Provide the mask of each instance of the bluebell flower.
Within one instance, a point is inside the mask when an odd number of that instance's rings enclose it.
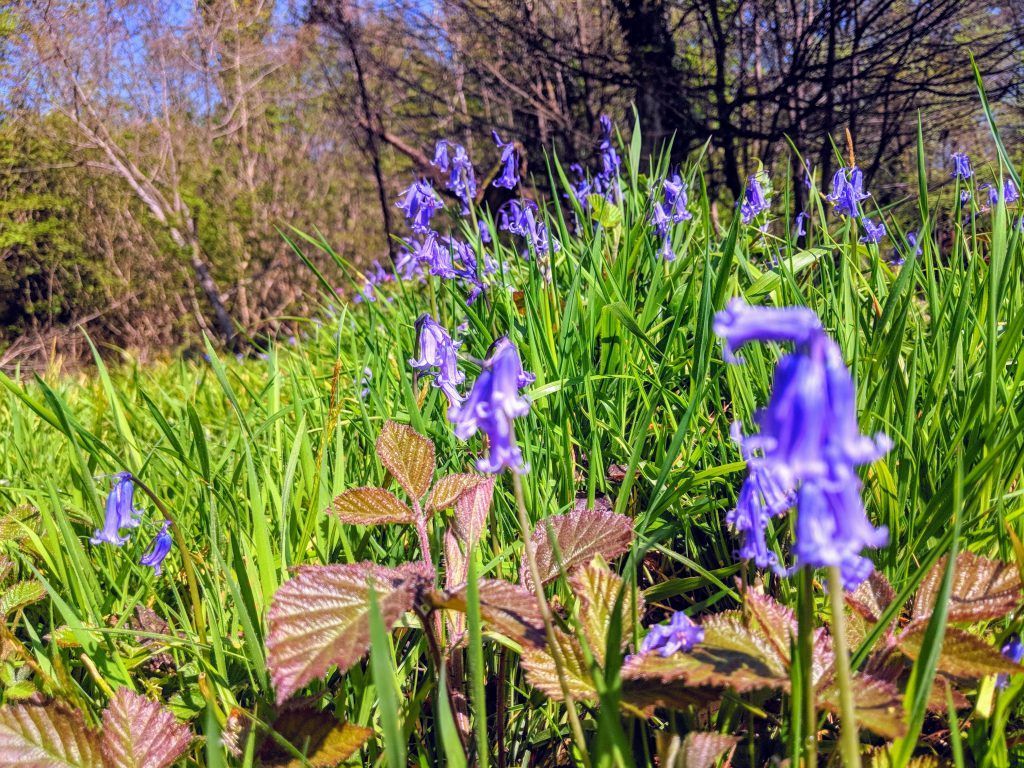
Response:
[[[418,280],[423,280],[423,272],[422,265],[413,250],[404,246],[399,249],[395,259],[395,267],[396,273],[403,281]]]
[[[583,168],[579,163],[574,163],[569,166],[569,170],[573,179],[570,183],[570,193],[584,210],[588,209],[589,203],[588,199],[592,191],[592,183],[587,177],[586,173]]]
[[[492,236],[488,225],[486,221],[480,218],[477,222],[477,227],[479,236],[482,242],[489,245],[492,241]]]
[[[477,187],[473,166],[464,147],[460,144],[441,139],[437,144],[432,164],[443,173],[448,175],[446,183],[446,188],[455,194],[463,204],[463,214],[468,213],[469,207],[476,195]]]
[[[375,260],[365,275],[365,281],[362,288],[355,298],[356,303],[365,302],[374,302],[377,298],[375,289],[377,285],[388,282],[394,281],[394,275],[386,271],[377,259]]]
[[[689,651],[697,644],[704,640],[704,631],[702,627],[694,622],[682,611],[676,611],[671,617],[667,624],[661,624],[650,627],[640,646],[640,654],[656,652],[663,657],[669,657],[680,651]]]
[[[870,196],[863,190],[863,173],[858,167],[844,168],[835,171],[832,182],[832,192],[825,198],[833,204],[834,212],[841,216],[856,218],[860,215],[860,202]]]
[[[953,164],[953,168],[952,175],[956,178],[966,181],[973,176],[973,169],[968,155],[964,152],[956,152],[951,157]]]
[[[493,182],[494,186],[512,190],[518,183],[517,171],[519,162],[518,155],[513,142],[503,142],[496,130],[492,132],[492,138],[501,152],[500,162],[502,166],[502,172]]]
[[[884,546],[888,538],[887,530],[870,526],[863,507],[856,467],[877,460],[891,448],[891,442],[881,433],[872,438],[861,434],[857,421],[854,383],[836,343],[825,333],[814,311],[799,307],[780,308],[750,307],[737,298],[715,316],[714,332],[723,338],[726,361],[737,362],[735,351],[751,341],[793,342],[795,350],[778,361],[769,403],[754,418],[759,431],[739,438],[750,471],[732,522],[745,536],[743,555],[773,566],[773,557],[761,540],[768,518],[792,502],[792,493],[796,492],[797,536],[794,548],[797,564],[815,567],[838,566],[848,589],[871,574],[871,562],[859,555],[863,548]]]
[[[1017,201],[1020,196],[1016,186],[1012,179],[1005,179],[1002,189],[1004,204],[1009,205]],[[999,190],[998,186],[988,185],[990,203],[993,206],[997,205],[999,200]]]
[[[663,181],[662,185],[664,197],[664,204],[665,212],[674,224],[692,219],[692,214],[687,207],[688,203],[687,186],[677,171]]]
[[[462,402],[463,398],[457,387],[465,381],[465,374],[458,368],[457,345],[452,339],[448,331],[428,314],[424,314],[416,322],[420,355],[418,359],[414,358],[409,360],[409,364],[418,371],[433,376],[433,385],[442,391],[448,399],[450,407]]]
[[[516,473],[526,471],[521,451],[514,439],[512,431],[512,420],[529,413],[529,402],[519,392],[535,380],[534,376],[524,371],[515,345],[506,337],[502,337],[492,345],[488,358],[483,362],[480,374],[474,383],[467,399],[462,404],[449,407],[448,418],[455,425],[454,434],[464,441],[480,430],[488,437],[488,455],[478,460],[477,467],[481,472],[496,473],[507,467]]]
[[[164,521],[160,530],[154,540],[150,549],[140,560],[140,565],[152,567],[156,576],[160,576],[162,572],[162,563],[168,554],[172,546],[172,541],[171,536],[168,531],[170,525],[170,521]]]
[[[794,235],[797,237],[801,237],[806,235],[806,229],[805,225],[809,217],[807,213],[801,211],[797,216],[795,220]]]
[[[1004,657],[1016,664],[1020,664],[1024,659],[1024,645],[1018,635],[1015,634],[1010,636],[1007,641],[1002,647],[1001,652]],[[997,675],[996,685],[1000,688],[1006,688],[1009,683],[1009,676],[1005,674]]]
[[[543,255],[551,251],[558,252],[561,246],[557,239],[549,237],[545,223],[539,217],[539,208],[534,201],[526,199],[511,199],[499,209],[499,228],[526,239],[537,253]],[[528,250],[523,256],[529,257]]]
[[[427,181],[423,180],[417,180],[401,193],[397,206],[401,209],[409,222],[412,231],[418,234],[425,234],[429,232],[431,219],[434,214],[443,204]]]
[[[359,382],[361,388],[360,393],[360,399],[365,400],[370,396],[370,388],[372,380],[372,370],[368,367],[364,367],[362,376]]]
[[[883,222],[874,223],[870,218],[864,217],[861,221],[861,225],[864,233],[859,242],[877,244],[886,236],[886,229]]]
[[[741,209],[741,218],[744,224],[748,224],[759,215],[770,208],[770,202],[760,177],[767,176],[763,172],[749,177]]]
[[[120,536],[120,530],[127,528],[137,528],[141,523],[141,511],[134,508],[134,485],[131,473],[127,472],[122,472],[114,475],[114,484],[106,502],[104,524],[103,528],[95,530],[90,542],[95,545],[106,543],[116,546],[121,546],[129,540],[129,536]]]

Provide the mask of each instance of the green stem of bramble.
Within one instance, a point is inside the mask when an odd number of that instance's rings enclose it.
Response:
[[[861,768],[860,748],[857,721],[855,711],[845,623],[844,599],[841,574],[838,567],[833,566],[828,569],[828,581],[832,613],[832,638],[835,661],[835,673],[839,690],[840,708],[842,718],[840,747],[845,768]]]
[[[800,740],[799,752],[802,756],[801,765],[805,768],[817,768],[817,719],[814,684],[812,671],[813,667],[814,601],[811,569],[805,567],[798,570],[799,586],[797,650],[799,656],[802,681],[801,690],[803,694],[800,734],[797,735]]]
[[[524,547],[524,557],[527,563],[539,609],[545,628],[547,642],[554,664],[566,707],[567,715],[581,761],[586,768],[590,768],[589,758],[587,754],[585,738],[565,672],[565,665],[560,646],[558,645],[552,615],[545,597],[540,571],[533,551],[530,545],[530,526],[526,508],[521,477],[513,471],[512,476],[518,516]]]

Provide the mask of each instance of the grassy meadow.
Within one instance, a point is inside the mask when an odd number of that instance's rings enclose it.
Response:
[[[839,764],[843,719],[811,681],[809,629],[834,626],[824,571],[783,576],[736,559],[740,539],[725,523],[746,471],[729,429],[736,418],[748,424],[769,398],[779,345],[749,345],[742,365],[726,364],[711,321],[732,297],[767,306],[805,305],[817,313],[854,375],[861,432],[888,434],[893,449],[861,472],[868,518],[889,530],[889,546],[867,552],[895,592],[870,619],[850,610],[847,630],[853,669],[865,671],[903,609],[926,582],[938,598],[921,623],[921,641],[888,678],[887,702],[858,714],[864,764],[1011,766],[1024,760],[1020,698],[1024,675],[997,680],[994,654],[1021,625],[1018,569],[1024,569],[1022,481],[1024,462],[1024,244],[1019,203],[990,205],[984,184],[1017,177],[996,133],[989,158],[974,157],[974,177],[927,184],[927,168],[948,164],[919,150],[920,181],[914,194],[882,211],[868,198],[863,207],[888,230],[881,243],[862,243],[859,223],[833,215],[826,178],[803,190],[807,235],[796,236],[795,199],[805,177],[798,157],[772,169],[770,222],[763,229],[722,208],[713,218],[698,159],[683,168],[692,218],[671,228],[675,261],[666,261],[650,222],[652,200],[669,169],[665,159],[640,157],[639,140],[622,145],[621,195],[583,208],[569,196],[567,175],[552,158],[542,214],[559,250],[538,255],[482,212],[441,211],[457,236],[498,263],[485,294],[468,307],[461,284],[435,277],[378,284],[375,301],[349,302],[325,291],[323,314],[303,320],[300,337],[240,358],[207,345],[207,359],[140,366],[105,349],[90,371],[3,381],[0,390],[0,484],[5,628],[0,639],[0,744],[30,740],[13,710],[110,730],[102,711],[123,687],[159,703],[190,730],[186,747],[167,759],[182,765],[677,765]],[[388,419],[408,426],[434,443],[437,476],[473,472],[482,440],[455,438],[443,394],[407,364],[417,354],[416,319],[426,311],[459,337],[468,389],[493,341],[507,334],[537,380],[524,391],[532,405],[514,428],[530,470],[519,477],[530,524],[586,507],[629,517],[633,533],[626,549],[587,563],[618,584],[602,625],[611,636],[549,658],[572,667],[572,706],[522,660],[537,650],[487,616],[486,594],[464,589],[467,635],[456,649],[455,610],[435,593],[428,606],[390,616],[373,590],[358,632],[370,653],[339,671],[331,660],[288,701],[279,701],[267,648],[271,602],[300,566],[372,562],[383,567],[423,560],[423,538],[412,525],[352,525],[329,513],[338,494],[359,486],[397,487],[374,453]],[[763,594],[796,613],[801,629],[765,640],[782,665],[776,684],[733,684],[736,666],[700,683],[690,673],[638,681],[623,675],[647,628],[680,609],[696,621],[728,610],[750,618]],[[512,475],[498,474],[485,525],[468,557],[469,578],[520,582],[524,545]],[[162,513],[153,497],[135,489],[144,522],[123,547],[90,544],[115,472],[133,472],[175,521],[175,542],[159,576],[138,562],[156,535]],[[546,585],[553,628],[569,638],[589,619],[577,576],[561,572]],[[991,573],[1016,586],[1009,607],[964,619],[947,611]],[[440,592],[443,573],[452,510],[437,510],[424,526]],[[67,756],[59,745],[0,765],[122,765],[109,756],[89,759]],[[334,253],[315,233],[284,232],[297,257],[321,264]],[[992,651],[973,667],[941,638],[955,625]],[[768,546],[791,566],[792,515],[771,520]],[[981,555],[978,573],[944,568],[950,553]],[[494,237],[489,245],[479,240],[478,215]],[[357,288],[363,275],[336,259]]]

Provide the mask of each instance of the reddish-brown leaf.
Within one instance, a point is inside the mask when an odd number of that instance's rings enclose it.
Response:
[[[670,763],[664,761],[665,768],[713,768],[721,757],[732,751],[739,742],[739,737],[713,732],[689,732],[683,740],[676,760]]]
[[[44,704],[30,703],[6,705],[0,709],[0,768],[103,768],[98,733],[87,727],[80,711],[58,701],[52,701]]]
[[[452,519],[452,530],[461,542],[467,545],[467,549],[480,540],[485,529],[488,515],[492,503],[495,480],[491,475],[458,497],[455,506],[455,513]]]
[[[384,624],[389,629],[414,604],[417,593],[432,584],[433,575],[423,563],[411,563],[395,568],[360,563],[345,565],[311,566],[300,568],[294,578],[284,583],[275,594],[268,616],[269,634],[267,642],[268,664],[280,704],[301,687],[320,677],[333,665],[344,672],[365,654],[369,646],[369,592],[372,584]]]
[[[580,620],[589,647],[598,663],[604,667],[609,629],[623,582],[621,578],[612,571],[601,556],[597,555],[585,566],[577,568],[569,580],[570,587],[579,600]],[[627,590],[621,596],[618,613],[620,625],[620,649],[630,642],[638,615],[642,613],[644,601],[638,592],[633,600],[631,592]]]
[[[491,579],[481,579],[479,583],[479,597],[482,622],[492,629],[527,646],[543,646],[545,642],[545,628],[534,593],[520,586],[503,580]],[[435,607],[464,612],[466,608],[466,593],[465,584],[452,591],[435,595]]]
[[[343,523],[362,525],[374,525],[390,523],[415,523],[413,511],[393,494],[386,490],[373,487],[361,487],[346,490],[334,499],[331,510]]]
[[[905,734],[906,728],[902,703],[902,697],[896,686],[889,682],[858,673],[852,679],[856,718],[860,726],[888,739],[899,738]],[[816,695],[823,707],[837,715],[841,715],[838,688],[831,683]]]
[[[273,723],[274,731],[304,756],[305,760],[301,760],[271,737],[267,737],[260,746],[258,755],[260,768],[301,768],[308,763],[313,768],[333,768],[352,757],[373,734],[371,729],[338,720],[330,711],[312,709],[308,705],[285,710]]]
[[[962,551],[957,557],[949,601],[948,622],[953,623],[972,623],[978,621],[1001,618],[1012,612],[1019,605],[1021,596],[1021,584],[1019,574],[1015,566]],[[912,617],[915,622],[926,622],[931,616],[946,567],[947,558],[943,557],[934,566],[921,584],[915,596]]]
[[[633,527],[630,518],[605,510],[577,509],[571,513],[552,517],[539,521],[531,536],[530,546],[534,553],[542,583],[546,583],[556,578],[560,573],[559,560],[566,571],[580,564],[588,563],[597,554],[609,560],[627,550],[633,538]],[[521,581],[528,586],[532,584],[525,557],[521,567]],[[557,544],[559,557],[556,558],[549,535],[549,528]]]
[[[876,569],[868,579],[862,582],[855,591],[846,595],[846,603],[862,617],[873,624],[878,622],[881,616],[891,603],[896,599],[896,595],[892,587],[884,575]]]
[[[452,474],[438,479],[431,490],[426,509],[428,513],[451,508],[466,493],[477,486],[488,482],[493,488],[494,478],[471,474]]]
[[[958,628],[947,628],[937,666],[937,670],[953,677],[961,678],[978,679],[990,674],[1011,674],[1020,673],[1021,667],[1003,656],[998,649],[977,636]],[[908,627],[898,638],[898,648],[910,658],[916,660],[920,651],[926,629],[922,622]]]
[[[569,691],[576,701],[592,701],[598,698],[591,674],[583,655],[582,647],[577,640],[556,628],[555,635]],[[526,678],[528,682],[553,700],[562,701],[564,697],[554,659],[550,648],[525,648],[520,661],[526,670]]]
[[[101,749],[107,768],[166,768],[174,763],[188,748],[192,740],[192,733],[186,725],[179,723],[173,714],[159,704],[125,688],[120,688],[111,700],[103,714],[103,727],[101,739]]]
[[[429,490],[435,467],[434,446],[432,442],[408,426],[389,420],[386,421],[376,444],[376,450],[380,461],[412,499],[419,501]]]

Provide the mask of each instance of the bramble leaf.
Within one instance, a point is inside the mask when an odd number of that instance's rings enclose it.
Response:
[[[434,446],[432,442],[408,426],[389,420],[386,421],[376,444],[376,451],[380,461],[413,500],[419,501],[429,490],[435,467]]]
[[[454,474],[442,477],[436,482],[431,490],[425,510],[429,513],[449,508],[455,505],[462,495],[479,485],[488,482],[493,486],[493,478],[487,478],[479,475],[469,474]]]
[[[44,704],[21,703],[0,708],[0,765],[28,768],[103,768],[98,733],[87,727],[81,712],[59,701],[51,701]]]
[[[896,686],[889,682],[862,674],[853,675],[852,683],[856,718],[859,726],[887,739],[899,738],[906,733],[902,696]],[[817,697],[822,707],[837,715],[841,715],[839,690],[833,683],[818,692]]]
[[[539,521],[531,536],[530,546],[534,551],[542,582],[547,583],[560,575],[559,560],[567,572],[577,565],[588,562],[598,553],[608,560],[628,550],[633,537],[632,521],[628,517],[605,510],[576,509],[569,514],[554,516]],[[522,582],[529,587],[531,582],[525,557],[520,574]],[[548,534],[549,525],[558,546],[559,558],[555,557]]]
[[[949,602],[948,622],[953,623],[970,623],[984,620],[1001,618],[1016,609],[1021,600],[1021,580],[1016,568],[1003,562],[986,558],[964,551],[957,556]],[[944,556],[933,567],[920,586],[915,596],[912,614],[912,622],[927,622],[933,613],[936,597],[944,575],[947,560]]]
[[[390,629],[414,603],[419,592],[433,584],[433,573],[423,563],[410,563],[394,569],[360,562],[356,564],[301,567],[293,578],[282,585],[275,595],[268,614],[269,634],[267,641],[268,666],[277,692],[277,703],[283,702],[298,689],[321,676],[333,665],[343,673],[365,654],[369,646],[369,591],[372,584],[385,626]]]
[[[892,587],[884,575],[879,570],[874,570],[869,578],[861,583],[853,592],[845,595],[846,603],[859,615],[873,624],[877,622],[888,606],[896,599],[896,595]]]
[[[29,605],[45,598],[46,592],[42,584],[34,579],[30,579],[16,583],[4,589],[0,596],[0,619],[4,618]]]
[[[596,555],[587,565],[576,569],[569,579],[570,586],[579,600],[581,625],[589,647],[599,665],[604,666],[608,634],[614,609],[623,583],[621,578],[611,570],[601,555]],[[620,604],[621,649],[631,640],[636,617],[643,611],[643,597],[637,593],[635,604],[627,591],[622,596]]]
[[[344,523],[362,525],[373,525],[391,523],[415,523],[413,511],[388,490],[372,487],[361,487],[347,490],[336,497],[332,503],[331,511]]]
[[[259,764],[263,768],[301,768],[307,764],[315,768],[333,768],[352,757],[373,734],[371,729],[338,720],[330,711],[317,710],[307,707],[287,709],[274,722],[272,727],[276,734],[305,756],[305,761],[298,759],[271,735],[263,741],[258,752]]]
[[[1016,674],[1021,671],[1021,667],[1002,656],[998,649],[988,644],[981,638],[966,631],[955,628],[947,628],[937,666],[938,671],[954,677],[976,679],[992,674]],[[919,623],[908,627],[898,638],[898,648],[911,659],[917,660],[926,630],[925,624]]]
[[[452,519],[452,531],[465,546],[467,550],[480,539],[486,526],[487,517],[491,506],[495,481],[492,475],[460,495],[455,504],[455,513]]]
[[[111,700],[103,714],[103,726],[101,738],[101,750],[107,768],[166,768],[174,763],[188,748],[192,740],[192,733],[187,726],[179,722],[172,713],[159,704],[125,688],[120,688]]]
[[[545,629],[535,594],[521,586],[503,580],[493,579],[482,579],[479,583],[479,597],[482,622],[492,629],[524,645],[540,647],[546,643]],[[445,593],[434,593],[431,597],[434,607],[466,612],[466,588],[462,585],[455,590]]]
[[[675,761],[663,763],[668,768],[713,768],[719,759],[734,749],[740,741],[739,737],[713,732],[689,732],[683,740]]]
[[[598,696],[589,669],[583,656],[582,647],[578,641],[561,630],[556,628],[555,635],[564,665],[564,670],[570,692],[575,700],[597,701]],[[526,669],[526,678],[528,682],[553,700],[563,701],[563,694],[554,660],[549,648],[528,648],[523,651],[521,659],[522,666]]]

